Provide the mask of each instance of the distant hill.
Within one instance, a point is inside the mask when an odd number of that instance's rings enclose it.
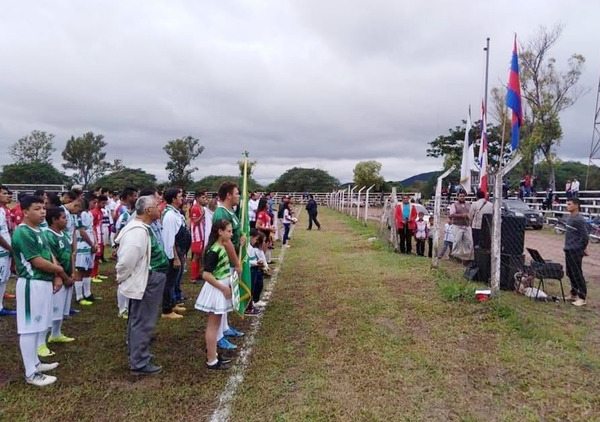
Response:
[[[394,184],[398,184],[407,187],[412,185],[417,182],[427,182],[433,177],[439,176],[442,173],[438,171],[434,171],[432,172],[422,173],[403,180],[396,182],[388,182]]]

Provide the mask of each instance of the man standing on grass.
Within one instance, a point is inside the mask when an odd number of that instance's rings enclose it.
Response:
[[[566,223],[565,243],[564,247],[566,266],[566,271],[571,283],[571,294],[570,299],[575,306],[582,306],[586,305],[587,288],[582,269],[582,258],[587,255],[586,251],[589,239],[586,223],[580,212],[580,201],[578,197],[573,197],[567,200],[567,211],[571,214]]]
[[[404,195],[402,199],[402,203],[397,205],[395,211],[395,215],[396,229],[399,236],[399,249],[401,254],[406,254],[410,255],[412,250],[412,239],[414,231],[416,227],[417,213],[416,207],[410,203],[409,195]]]
[[[12,254],[11,239],[9,230],[10,218],[10,213],[6,206],[10,201],[9,189],[6,186],[0,185],[0,316],[15,316],[17,311],[4,309],[3,303],[4,299],[4,296],[11,272],[11,252]]]
[[[154,196],[140,196],[135,205],[136,217],[124,227],[116,240],[119,245],[118,260],[116,267],[116,278],[119,285],[119,293],[129,299],[129,311],[127,335],[128,357],[131,374],[138,375],[154,375],[162,372],[162,367],[151,362],[150,345],[153,333],[156,327],[160,304],[163,296],[166,274],[169,269],[169,261],[150,225],[160,217],[158,205]]]
[[[248,202],[248,215],[250,228],[255,228],[256,226],[256,221],[257,213],[259,198],[258,192],[249,192],[250,198]]]
[[[309,195],[308,196],[308,201],[306,207],[307,213],[308,211],[309,220],[309,224],[307,230],[312,230],[313,221],[319,230],[321,229],[321,226],[317,219],[318,211],[318,207],[313,195],[311,194]]]
[[[483,223],[483,216],[487,214],[493,214],[493,206],[485,197],[485,193],[479,189],[476,194],[477,198],[477,201],[470,205],[469,214],[469,220],[471,224],[472,237],[474,248],[479,247],[482,227]]]
[[[12,240],[12,252],[15,260],[18,277],[16,290],[17,300],[17,326],[19,337],[20,349],[25,369],[26,383],[37,386],[44,386],[54,383],[57,378],[53,376],[47,376],[43,373],[58,368],[58,363],[45,364],[40,362],[37,351],[40,344],[45,344],[45,336],[48,328],[52,326],[53,294],[59,291],[62,287],[63,281],[70,283],[72,279],[67,275],[61,266],[56,264],[54,258],[42,232],[39,228],[40,224],[45,218],[44,199],[34,196],[26,196],[21,202],[23,213],[23,224],[16,228]]]
[[[462,190],[458,195],[458,200],[450,206],[450,216],[453,222],[453,237],[454,241],[453,246],[452,255],[467,262],[471,258],[473,251],[473,242],[469,218],[471,205],[466,202],[466,195]]]
[[[200,268],[202,267],[202,260],[205,241],[210,233],[206,233],[204,232],[206,212],[205,211],[205,207],[207,203],[207,190],[198,190],[195,195],[195,203],[190,210],[190,224],[192,240],[191,250],[192,254],[191,262],[190,266],[191,270],[191,283],[199,283],[201,280]]]

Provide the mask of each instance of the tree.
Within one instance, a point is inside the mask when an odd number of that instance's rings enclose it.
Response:
[[[294,192],[303,192],[307,191],[318,192],[329,192],[337,188],[340,184],[338,180],[325,171],[320,169],[299,168],[295,167],[282,174],[273,184],[269,185],[269,190],[275,191]]]
[[[95,185],[106,189],[119,191],[126,187],[131,186],[135,187],[139,189],[144,188],[156,188],[157,180],[155,176],[139,168],[135,169],[123,167],[122,169],[110,173],[96,180]]]
[[[110,169],[110,164],[105,159],[106,153],[102,151],[107,145],[103,135],[94,135],[91,131],[81,136],[76,138],[72,136],[68,141],[62,153],[62,157],[67,162],[62,166],[66,169],[70,169],[75,170],[74,178],[86,188],[94,181]]]
[[[49,163],[29,163],[11,164],[3,166],[3,170],[0,176],[0,181],[4,184],[70,184],[69,177],[59,171]]]
[[[248,177],[252,175],[254,170],[257,163],[257,161],[248,161],[247,165]],[[243,177],[244,167],[244,161],[239,161],[237,162],[240,172],[240,177]]]
[[[120,159],[114,159],[112,164],[110,166],[112,172],[115,172],[127,169],[128,168],[124,165],[122,160]]]
[[[213,175],[205,177],[192,185],[193,190],[197,190],[204,189],[210,192],[216,192],[221,184],[225,181],[230,181],[239,182],[241,176],[232,176]],[[262,186],[251,177],[248,177],[248,189],[251,191],[263,190],[265,188]]]
[[[521,47],[520,60],[520,76],[522,95],[526,102],[525,112],[529,113],[523,145],[526,150],[540,152],[550,167],[550,186],[555,186],[554,161],[553,151],[562,138],[562,130],[559,119],[559,114],[576,103],[579,98],[588,91],[577,86],[581,76],[586,57],[579,54],[573,54],[567,61],[567,71],[560,71],[556,69],[556,59],[549,56],[549,51],[558,41],[562,35],[563,27],[560,23],[550,29],[541,25],[537,34]]]
[[[163,149],[166,152],[170,159],[167,164],[166,168],[169,172],[168,179],[174,185],[184,188],[193,181],[191,176],[193,172],[197,170],[197,167],[190,167],[191,163],[203,152],[204,147],[199,144],[200,140],[188,135],[187,137],[172,140],[167,143]]]
[[[53,140],[56,135],[43,131],[33,130],[30,135],[25,136],[19,139],[16,143],[12,145],[9,151],[9,155],[14,159],[16,164],[35,163],[43,163],[50,164],[52,163],[51,156],[55,149],[53,146]]]
[[[354,177],[352,177],[357,188],[365,187],[367,188],[375,184],[375,190],[379,191],[384,183],[384,180],[380,173],[382,166],[379,162],[372,160],[368,161],[362,161],[356,164],[353,173]]]

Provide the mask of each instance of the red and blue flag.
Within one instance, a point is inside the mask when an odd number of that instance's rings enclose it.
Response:
[[[512,110],[511,133],[511,143],[512,151],[516,151],[519,145],[519,134],[523,121],[521,94],[519,72],[518,55],[517,50],[516,35],[515,35],[513,51],[507,91],[506,106]]]

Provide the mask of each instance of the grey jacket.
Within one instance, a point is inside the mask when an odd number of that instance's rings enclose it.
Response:
[[[581,214],[578,214],[569,218],[566,223],[566,229],[564,251],[582,251],[586,249],[589,240],[586,223]]]

